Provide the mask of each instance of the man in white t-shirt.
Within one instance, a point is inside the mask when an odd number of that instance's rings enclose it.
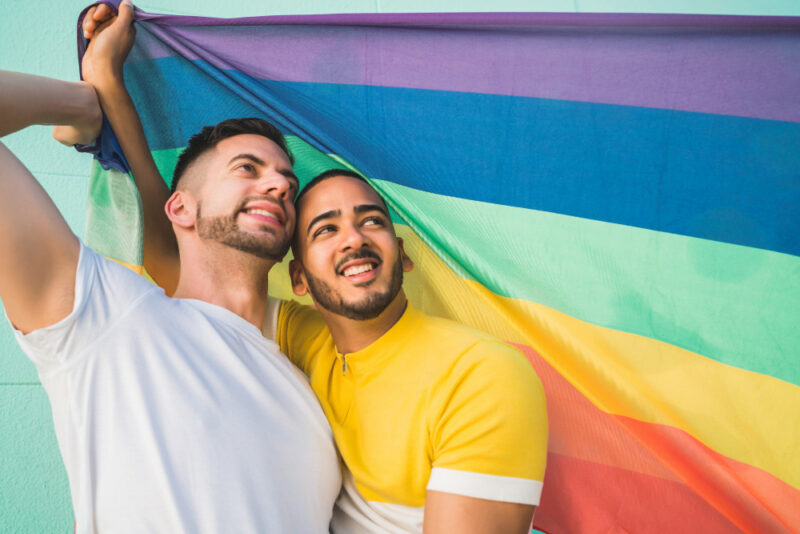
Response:
[[[316,311],[291,302],[269,306],[263,334],[279,343],[287,356],[306,372],[330,422],[345,466],[345,484],[332,520],[333,532],[456,532],[507,533],[529,531],[534,507],[540,499],[547,447],[547,423],[544,394],[537,376],[523,355],[487,335],[415,311],[408,305],[402,289],[402,272],[412,266],[394,232],[385,203],[363,178],[349,171],[331,170],[312,180],[295,200],[299,215],[291,282],[298,295],[310,292],[317,305]],[[162,218],[158,188],[165,189],[141,131],[130,128],[137,115],[121,81],[109,81],[108,72],[121,67],[126,47],[120,46],[125,5],[116,21],[107,6],[88,11],[83,34],[94,41],[96,54],[82,65],[85,78],[96,87],[104,109],[131,167],[142,195],[145,222],[156,228]],[[180,265],[165,238],[167,231],[145,234],[145,247],[159,252],[145,258],[145,264],[158,282],[169,289]],[[103,37],[108,38],[108,46],[96,48]]]
[[[36,366],[51,403],[58,441],[68,474],[78,533],[209,533],[326,532],[341,481],[330,429],[307,381],[260,331],[266,308],[267,272],[285,254],[296,221],[292,201],[297,185],[284,139],[271,124],[255,119],[225,121],[193,137],[176,170],[176,183],[165,207],[183,260],[172,298],[130,270],[102,258],[79,242],[43,189],[18,159],[0,142],[0,297],[21,346]],[[0,71],[0,137],[34,123],[69,125],[78,143],[95,132],[100,118],[96,93],[89,85]]]

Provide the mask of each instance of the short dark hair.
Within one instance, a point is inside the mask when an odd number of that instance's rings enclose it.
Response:
[[[295,199],[295,205],[298,205],[301,199],[307,192],[320,183],[330,178],[338,177],[342,176],[349,177],[362,181],[375,191],[376,195],[380,198],[385,207],[386,203],[382,196],[375,189],[363,176],[356,172],[348,169],[343,169],[329,169],[319,174],[313,178],[300,190]]]
[[[190,164],[208,150],[214,147],[221,141],[227,138],[243,134],[253,134],[263,136],[277,144],[287,155],[291,163],[294,164],[294,159],[282,134],[275,126],[263,119],[252,118],[234,118],[223,121],[214,126],[206,126],[190,138],[185,149],[179,156],[173,175],[171,186],[171,192],[175,191],[181,178],[185,173]]]

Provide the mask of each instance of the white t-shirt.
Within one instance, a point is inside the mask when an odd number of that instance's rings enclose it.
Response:
[[[69,479],[78,533],[289,533],[327,533],[333,505],[341,484],[341,474],[329,426],[306,379],[255,326],[226,309],[199,300],[166,298],[163,291],[129,270],[103,258],[81,244],[73,312],[58,323],[25,335],[16,331],[17,340],[36,366],[51,404],[58,441]]]

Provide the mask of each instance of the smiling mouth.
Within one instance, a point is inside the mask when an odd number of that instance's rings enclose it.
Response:
[[[286,221],[286,215],[280,204],[272,198],[259,196],[249,196],[243,200],[239,207],[238,212],[246,215],[253,216],[258,219],[263,218],[268,218],[276,221],[278,225],[283,226]]]
[[[264,228],[275,227],[284,227],[284,222],[281,216],[272,211],[260,208],[248,208],[240,211],[240,214],[246,215],[250,220],[255,222]]]
[[[353,276],[372,271],[378,266],[370,263],[366,263],[361,265],[353,266],[347,268],[343,270],[341,274],[347,277]]]
[[[364,249],[350,254],[338,263],[336,272],[340,275],[354,281],[369,278],[374,275],[373,271],[376,271],[382,262],[380,258],[375,252]]]
[[[243,211],[245,212],[245,213],[265,216],[277,219],[276,215],[273,213],[266,210],[260,209],[248,209]]]

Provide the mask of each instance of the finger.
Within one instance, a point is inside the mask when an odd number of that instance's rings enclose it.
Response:
[[[71,141],[73,140],[72,133],[73,133],[69,126],[57,125],[53,129],[52,134],[53,138],[59,142],[67,146],[72,145]]]
[[[128,26],[131,24],[134,18],[134,9],[132,3],[128,0],[123,0],[119,7],[118,14],[122,24]]]
[[[115,14],[113,10],[106,4],[99,4],[94,12],[93,17],[97,22],[102,22],[114,16]]]
[[[93,22],[93,16],[95,11],[96,11],[98,6],[93,6],[89,8],[84,16],[83,21],[83,26],[85,29],[90,22],[90,21]]]
[[[83,31],[84,37],[88,39],[90,38],[96,24],[94,20],[93,15],[97,8],[97,6],[94,6],[89,9],[84,17],[82,27],[83,25]]]
[[[95,35],[98,25],[113,18],[116,14],[113,9],[106,4],[99,4],[90,8],[84,18],[83,25],[84,38],[90,39]]]

